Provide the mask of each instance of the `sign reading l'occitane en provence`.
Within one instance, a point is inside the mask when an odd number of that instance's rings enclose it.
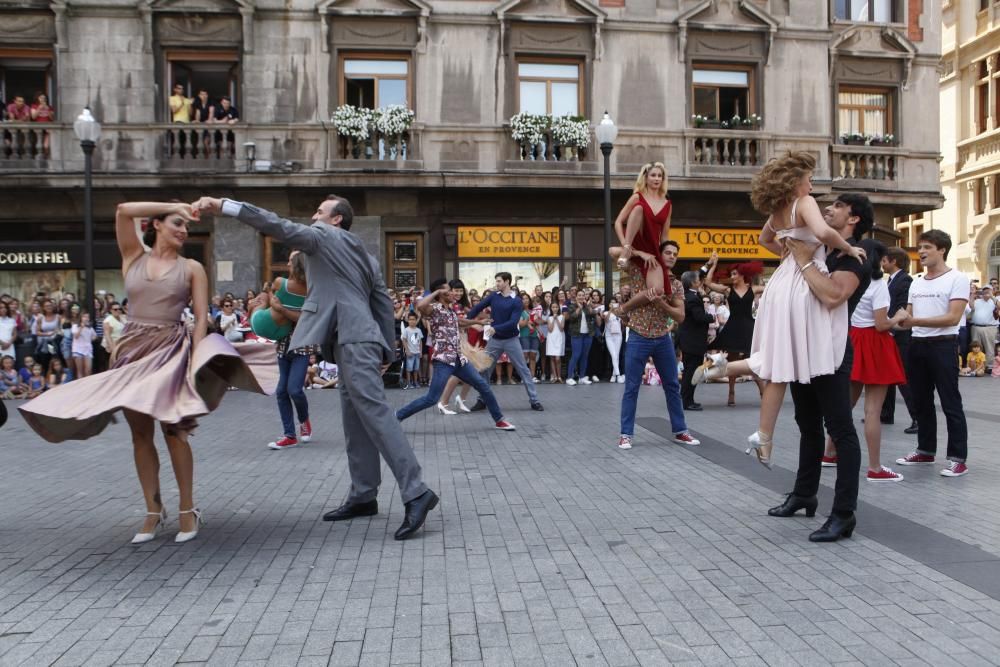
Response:
[[[683,259],[692,258],[709,258],[714,250],[722,260],[766,260],[779,259],[778,256],[762,247],[758,243],[760,231],[753,229],[715,228],[684,228],[674,227],[669,230],[669,237],[680,245],[679,257]]]
[[[560,246],[560,227],[466,226],[458,226],[458,257],[463,258],[555,258],[561,257]]]

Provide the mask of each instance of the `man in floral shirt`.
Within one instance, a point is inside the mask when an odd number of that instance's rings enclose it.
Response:
[[[684,304],[680,297],[685,292],[679,282],[671,275],[671,294],[670,298],[659,297],[650,303],[634,309],[628,315],[627,325],[631,330],[625,355],[625,385],[621,409],[621,432],[618,445],[622,449],[630,449],[632,445],[637,398],[647,360],[651,356],[655,367],[661,379],[675,443],[691,445],[701,444],[689,432],[685,422],[677,371],[676,355],[670,333],[671,319],[680,323],[684,318]],[[623,289],[625,276],[629,279],[632,293],[638,293],[647,289],[642,272],[629,263],[624,270]],[[660,251],[665,265],[672,269],[678,257],[679,247],[675,241],[667,240],[660,244]],[[621,248],[611,248],[611,256],[615,261],[621,253]]]
[[[488,384],[461,351],[459,332],[459,318],[452,306],[457,296],[445,278],[439,278],[431,283],[429,293],[417,302],[415,308],[418,314],[427,319],[430,327],[430,337],[434,342],[430,360],[434,366],[432,378],[428,393],[403,407],[396,413],[396,417],[401,421],[414,414],[438,403],[450,377],[454,375],[474,388],[485,403],[497,429],[511,431],[516,428],[504,419],[498,404]]]

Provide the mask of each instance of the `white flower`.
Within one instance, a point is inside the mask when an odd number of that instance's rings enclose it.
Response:
[[[571,146],[581,148],[586,148],[590,142],[590,130],[589,123],[586,119],[582,119],[567,115],[568,116],[557,117],[552,119],[551,124],[552,134],[555,141],[559,144],[565,146]]]
[[[389,137],[398,137],[405,133],[411,126],[415,116],[414,112],[404,105],[391,105],[375,110],[374,126],[377,131],[383,135]]]
[[[544,133],[548,129],[549,123],[549,117],[544,115],[538,115],[525,112],[521,112],[510,118],[511,132],[512,138],[522,144],[533,145],[540,143],[544,137]]]
[[[331,119],[339,135],[349,137],[358,141],[363,141],[368,139],[370,135],[372,114],[370,109],[359,109],[351,105],[340,105],[334,112]]]

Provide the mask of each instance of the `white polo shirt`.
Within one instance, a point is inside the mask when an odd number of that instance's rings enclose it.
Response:
[[[970,288],[970,279],[964,273],[950,268],[947,272],[932,279],[922,276],[914,279],[909,290],[908,302],[912,307],[912,313],[915,318],[928,318],[941,316],[948,313],[951,301],[958,300],[968,303]],[[948,327],[931,327],[913,326],[912,331],[913,338],[921,338],[948,335],[957,335],[959,327],[958,323]]]
[[[993,317],[995,306],[993,300],[985,300],[981,298],[976,298],[972,305],[971,323],[976,326],[989,326],[994,327],[998,326],[998,320]]]

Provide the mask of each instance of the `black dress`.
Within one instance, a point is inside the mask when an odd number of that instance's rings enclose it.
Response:
[[[722,330],[715,340],[712,346],[730,353],[741,354],[745,357],[749,357],[753,337],[754,327],[753,311],[754,295],[752,287],[748,287],[743,296],[739,296],[735,289],[730,289],[727,297],[727,301],[730,312],[729,318]]]

